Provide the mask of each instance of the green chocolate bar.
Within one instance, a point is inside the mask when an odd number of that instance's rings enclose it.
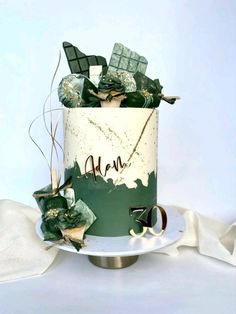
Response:
[[[63,42],[63,47],[65,52],[69,67],[70,67],[71,73],[79,73],[89,77],[89,67],[91,66],[98,65],[102,65],[103,69],[103,73],[104,75],[107,71],[107,63],[105,58],[101,56],[89,55],[82,53],[79,49],[68,42]]]
[[[148,62],[147,61],[145,57],[141,56],[123,45],[119,43],[115,43],[113,49],[110,61],[109,63],[108,72],[110,71],[121,70],[129,72],[133,74],[137,72],[138,71],[144,74],[145,74]]]

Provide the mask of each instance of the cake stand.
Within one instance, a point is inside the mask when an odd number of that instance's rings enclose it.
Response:
[[[137,261],[139,255],[159,250],[172,244],[179,240],[185,230],[185,224],[184,217],[174,208],[170,206],[164,206],[168,219],[167,227],[164,233],[161,237],[156,237],[148,233],[144,236],[140,238],[135,238],[131,236],[109,237],[105,237],[86,235],[85,244],[86,246],[78,251],[71,245],[67,244],[58,244],[54,247],[67,251],[79,254],[87,255],[90,261],[97,266],[112,269],[123,268],[131,265]],[[41,219],[39,219],[36,224],[36,234],[43,240],[44,238],[40,227],[41,223]],[[46,241],[50,246],[53,242]]]

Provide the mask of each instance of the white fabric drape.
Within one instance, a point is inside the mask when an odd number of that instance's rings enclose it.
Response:
[[[165,253],[169,255],[179,255],[178,248],[183,246],[196,247],[200,254],[212,257],[218,259],[236,266],[236,222],[230,225],[215,220],[193,211],[175,206],[170,206],[175,208],[184,216],[186,225],[186,229],[181,239],[172,245],[162,249],[154,253]]]
[[[41,214],[39,210],[10,200],[1,200],[0,203],[0,282],[35,276],[39,275],[46,271],[53,261],[59,249],[53,248],[47,251],[45,250],[46,244],[38,238],[35,232],[35,223]]]

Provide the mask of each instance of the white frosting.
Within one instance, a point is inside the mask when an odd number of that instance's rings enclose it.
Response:
[[[157,172],[156,160],[157,158],[157,135],[158,111],[155,109],[133,108],[64,108],[64,134],[65,168],[69,168],[74,166],[74,162],[77,161],[83,175],[85,172],[85,164],[86,160],[90,155],[94,155],[95,167],[97,164],[98,157],[101,156],[101,170],[104,175],[106,165],[109,164],[113,165],[113,160],[117,161],[117,157],[120,156],[123,163],[127,163],[126,168],[120,168],[118,172],[113,168],[109,169],[106,174],[104,180],[111,178],[115,184],[125,184],[130,188],[136,187],[135,180],[140,179],[146,187],[148,183],[148,175],[152,172]],[[87,171],[91,169],[90,162],[87,166]]]

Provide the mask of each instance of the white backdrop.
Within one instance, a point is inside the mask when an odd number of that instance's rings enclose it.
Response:
[[[62,41],[70,41],[86,53],[102,55],[109,61],[114,42],[120,42],[146,57],[149,62],[147,73],[151,78],[159,78],[166,94],[179,95],[183,98],[173,107],[164,102],[160,107],[159,154],[159,180],[158,191],[160,203],[180,205],[228,222],[236,218],[236,100],[235,94],[236,78],[236,1],[214,0],[180,0],[112,1],[108,0],[72,1],[6,1],[0,0],[0,31],[1,35],[0,66],[1,108],[0,106],[1,144],[0,159],[1,163],[0,198],[8,198],[36,206],[31,196],[33,191],[47,184],[49,180],[48,169],[40,154],[29,140],[27,132],[29,125],[33,118],[42,112],[42,105],[49,91],[50,83],[57,61]],[[62,50],[62,60],[56,80],[56,87],[62,77],[70,73]],[[37,124],[33,132],[43,145],[49,143],[41,124]]]

